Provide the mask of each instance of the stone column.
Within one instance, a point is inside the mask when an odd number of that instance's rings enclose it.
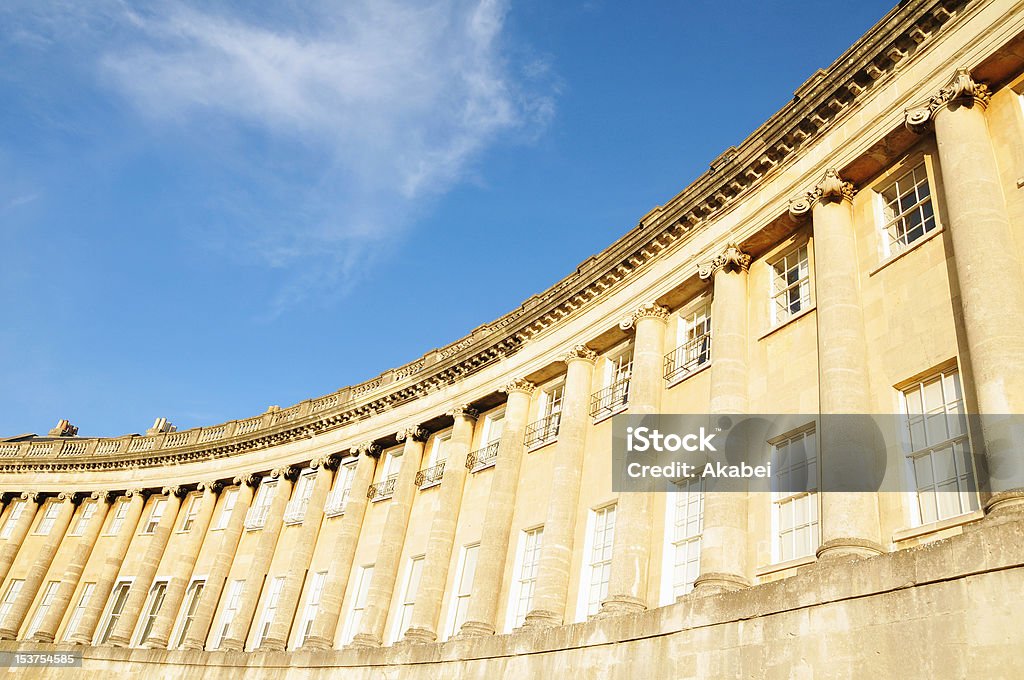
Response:
[[[869,418],[871,407],[868,377],[867,344],[860,293],[860,276],[856,257],[857,249],[852,203],[855,190],[852,184],[843,180],[835,169],[829,169],[815,187],[806,196],[791,203],[790,216],[799,221],[811,211],[813,218],[818,365],[819,373],[819,424],[821,495],[821,544],[817,551],[818,557],[853,556],[872,556],[883,552],[876,495],[864,486],[870,479],[875,455],[884,455],[883,451],[871,451],[872,443],[865,440],[872,430]]]
[[[109,639],[111,645],[121,647],[130,645],[133,632],[148,598],[149,593],[171,534],[175,525],[185,490],[182,486],[164,487],[161,493],[167,497],[167,505],[148,544],[134,581],[131,585],[123,611]]]
[[[202,493],[199,511],[174,564],[162,605],[149,636],[143,642],[142,646],[148,648],[167,649],[173,626],[192,575],[194,566],[201,550],[215,509],[219,490],[222,486],[219,481],[212,480],[199,483],[198,488]]]
[[[0,584],[4,581],[16,558],[22,544],[32,524],[36,514],[40,506],[41,496],[38,492],[24,492],[19,496],[27,504],[13,528],[10,537],[4,541],[0,553]]]
[[[409,642],[433,642],[436,638],[436,628],[444,594],[461,504],[465,480],[467,474],[466,461],[472,442],[474,426],[478,414],[475,409],[467,405],[453,410],[448,414],[454,417],[453,433],[449,447],[449,454],[441,482],[437,512],[432,521],[423,568],[412,615],[410,628],[406,631],[403,640]]]
[[[215,556],[192,623],[181,646],[185,649],[200,650],[204,648],[222,592],[232,564],[243,529],[246,515],[253,499],[253,489],[260,479],[252,474],[234,478],[234,484],[239,487],[238,494],[218,549]]]
[[[353,640],[352,645],[358,647],[376,647],[382,644],[385,625],[397,579],[409,519],[417,488],[415,478],[421,466],[424,444],[429,432],[418,426],[412,426],[397,433],[397,441],[405,441],[401,466],[381,537],[366,604],[360,623],[360,630]]]
[[[971,372],[982,422],[985,459],[980,481],[992,495],[987,502],[988,511],[1024,505],[1024,469],[1019,450],[1022,433],[1010,417],[1024,413],[1024,279],[985,115],[990,96],[987,85],[976,83],[966,69],[958,69],[949,83],[920,108],[906,112],[907,127],[920,133],[934,122],[948,215],[947,223],[958,281]]]
[[[619,493],[617,505],[608,598],[601,603],[601,615],[638,612],[647,608],[646,598],[651,541],[651,494],[638,492]],[[660,414],[663,386],[664,340],[669,310],[653,303],[647,303],[635,310],[629,319],[619,325],[625,330],[635,327],[632,375],[630,381],[629,412],[634,415]]]
[[[279,536],[282,530],[284,513],[289,500],[293,481],[299,470],[290,466],[272,470],[270,477],[279,479],[265,525],[262,529],[243,587],[239,603],[239,608],[231,622],[228,634],[221,644],[220,649],[227,651],[242,651],[244,647],[264,583],[273,559]]]
[[[303,645],[304,649],[324,650],[332,648],[338,624],[342,605],[353,562],[368,501],[367,492],[372,480],[380,449],[374,442],[366,442],[350,451],[358,456],[351,489],[340,524],[331,562],[310,636]]]
[[[105,491],[96,491],[91,494],[92,501],[97,504],[95,512],[86,526],[82,536],[78,539],[70,556],[54,599],[39,628],[31,639],[42,642],[53,642],[60,623],[67,610],[103,526],[111,504],[111,494]]]
[[[288,638],[321,526],[325,504],[332,485],[333,477],[332,471],[336,467],[337,459],[332,455],[312,460],[311,467],[318,470],[312,491],[292,554],[288,570],[268,636],[261,648],[272,651],[284,651]]]
[[[146,502],[147,492],[140,489],[126,491],[125,496],[128,500],[129,508],[124,521],[110,550],[105,554],[103,564],[91,597],[87,604],[80,623],[70,639],[71,643],[87,645],[91,644],[103,610],[114,587],[123,562],[136,531]]]
[[[561,625],[564,619],[573,549],[587,427],[589,422],[589,406],[596,353],[584,345],[577,345],[568,352],[563,359],[567,366],[559,431],[552,455],[554,463],[552,483],[534,594],[533,608],[525,618],[524,627],[547,627]]]
[[[15,639],[27,613],[33,602],[46,576],[54,557],[62,542],[75,510],[77,500],[73,492],[60,492],[56,500],[62,504],[54,523],[27,574],[18,596],[4,621],[0,622],[0,639]]]
[[[699,275],[703,279],[713,278],[712,325],[712,364],[710,370],[710,414],[742,414],[748,411],[747,306],[747,273],[751,258],[730,243],[724,252],[700,267]],[[704,523],[700,552],[700,574],[693,585],[698,594],[711,594],[748,587],[747,566],[747,492],[744,480],[717,480],[705,492]]]
[[[508,394],[503,428],[485,514],[473,586],[466,621],[459,632],[462,637],[489,635],[496,633],[498,607],[504,571],[509,554],[512,520],[524,449],[524,441],[532,395],[536,388],[535,384],[518,378],[500,389]]]

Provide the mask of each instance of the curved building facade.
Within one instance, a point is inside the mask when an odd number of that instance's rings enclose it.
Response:
[[[813,75],[786,106],[690,185],[562,281],[469,335],[362,384],[240,420],[180,432],[161,420],[144,435],[86,439],[64,420],[48,435],[0,439],[0,651],[48,655],[69,651],[83,658],[83,668],[35,667],[36,677],[116,673],[152,677],[316,678],[539,677],[890,677],[1014,677],[1023,672],[1024,492],[1004,471],[1024,455],[984,427],[908,441],[903,493],[713,492],[691,483],[667,493],[616,493],[611,486],[612,415],[669,413],[896,414],[928,424],[937,416],[1024,413],[1024,7],[1009,1],[909,0],[892,11],[828,68]],[[758,445],[770,453],[800,450],[812,475],[833,476],[844,467],[841,438],[813,417]],[[809,22],[796,38],[811,40],[819,26]]]

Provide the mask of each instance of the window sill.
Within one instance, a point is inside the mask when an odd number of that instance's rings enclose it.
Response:
[[[607,411],[594,416],[592,416],[592,424],[597,424],[610,418],[628,409],[628,403],[616,407]]]
[[[815,563],[817,559],[815,555],[811,555],[789,560],[784,562],[774,563],[760,567],[755,570],[755,576],[760,577],[787,570]]]
[[[439,486],[442,480],[437,480],[435,481],[428,482],[419,486],[419,490],[422,491],[434,487]]]
[[[685,372],[668,380],[666,388],[671,388],[710,368],[712,362],[712,358],[705,362],[705,363],[693,370]]]
[[[945,231],[943,226],[939,225],[938,227],[915,241],[910,245],[902,250],[898,253],[889,256],[878,264],[874,269],[869,272],[869,277],[874,275],[898,260],[917,249],[934,238]]]
[[[816,302],[806,309],[799,312],[788,319],[784,322],[771,328],[758,337],[758,341],[763,340],[769,336],[789,326],[800,319],[810,314],[811,312],[816,310]]]
[[[527,447],[527,453],[531,453],[546,447],[553,444],[557,441],[557,436],[552,438],[538,442],[532,444]]]
[[[979,509],[964,514],[916,527],[901,529],[894,532],[892,538],[894,543],[921,537],[947,529],[964,525],[980,520],[984,517],[984,510]]]

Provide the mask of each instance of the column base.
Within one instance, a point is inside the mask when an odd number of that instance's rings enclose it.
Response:
[[[360,633],[355,635],[352,641],[348,646],[348,648],[376,648],[382,646],[382,640],[375,635],[364,633]]]
[[[0,640],[12,640],[16,639],[17,633],[16,631],[12,631],[8,629],[0,629]]]
[[[734,574],[714,572],[708,572],[699,576],[694,582],[693,593],[699,596],[714,595],[742,590],[750,587],[750,582],[744,577]]]
[[[260,651],[275,652],[284,652],[286,648],[286,643],[282,640],[271,638],[266,638],[259,648]]]
[[[181,649],[192,651],[203,651],[205,648],[204,641],[198,640],[191,638],[186,638],[182,645]]]
[[[219,650],[223,651],[240,652],[244,651],[244,642],[231,638],[229,638],[222,641]]]
[[[485,622],[475,621],[466,621],[462,626],[457,636],[459,638],[469,638],[489,636],[495,634],[496,630],[494,626]]]
[[[302,644],[301,649],[305,650],[320,651],[328,650],[332,648],[332,642],[320,636],[311,636]]]
[[[168,649],[168,641],[150,636],[142,643],[141,647],[148,649]]]
[[[53,633],[48,632],[44,632],[38,631],[31,639],[32,641],[46,643],[52,643],[55,641],[55,637]]]
[[[421,627],[411,627],[405,631],[403,638],[403,642],[418,643],[432,643],[436,641],[437,637],[435,631]]]
[[[994,494],[989,498],[985,505],[985,511],[987,516],[1000,515],[1009,512],[1019,512],[1024,511],[1024,489],[1010,489],[1012,490],[1001,491]]]
[[[608,598],[602,602],[600,610],[596,616],[600,618],[639,613],[647,609],[645,602],[639,598],[627,595],[616,595]]]
[[[522,628],[527,629],[542,629],[560,626],[562,623],[562,617],[552,611],[546,610],[533,610],[526,615]]]
[[[883,546],[871,540],[849,537],[826,540],[816,551],[816,558],[821,559],[850,558],[867,558],[886,553]]]
[[[130,640],[122,637],[116,637],[112,634],[105,645],[115,647],[128,647],[130,644]]]
[[[92,643],[91,639],[87,638],[76,633],[77,634],[72,635],[68,642],[75,645],[91,645]]]

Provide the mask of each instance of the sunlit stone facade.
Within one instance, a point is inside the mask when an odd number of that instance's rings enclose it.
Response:
[[[1024,563],[1023,491],[985,474],[1021,454],[973,432],[907,451],[911,492],[875,494],[704,493],[697,485],[671,493],[617,495],[610,484],[611,415],[645,413],[1024,413],[1024,9],[1014,2],[906,2],[795,93],[794,99],[743,142],[715,159],[707,172],[562,281],[466,337],[362,384],[245,419],[178,433],[161,420],[146,435],[84,439],[65,421],[49,434],[0,440],[0,650],[77,651],[87,674],[128,673],[157,677],[409,677],[888,677],[1013,677],[1021,666]],[[812,419],[764,445],[771,452],[795,445],[815,452],[815,473],[827,478],[843,468],[837,436]],[[827,26],[806,18],[787,39],[810,40]],[[953,477],[927,480],[913,465],[925,460],[935,473],[955,458]],[[714,92],[694,92],[693,102],[714,116]],[[944,479],[965,489],[962,493],[931,493]],[[36,668],[40,678],[83,672]]]

